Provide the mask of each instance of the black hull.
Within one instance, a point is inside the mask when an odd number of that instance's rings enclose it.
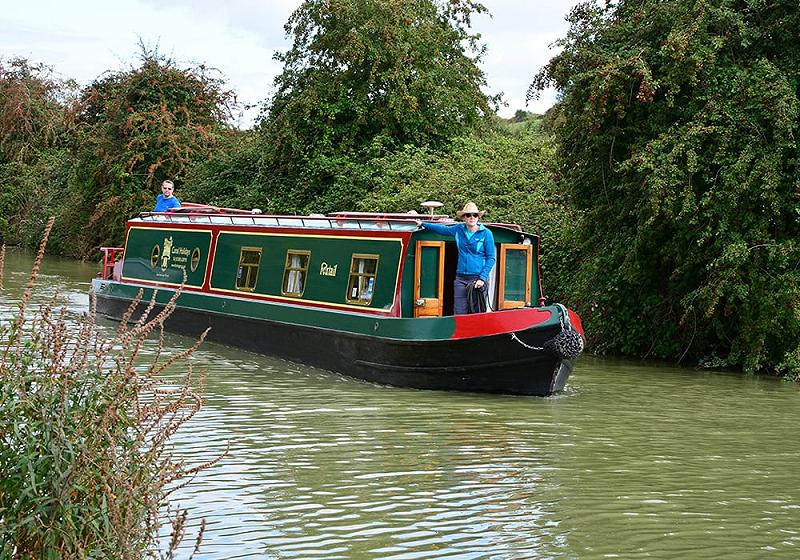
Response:
[[[478,338],[416,341],[389,339],[265,320],[229,316],[178,307],[164,325],[170,330],[196,337],[210,326],[209,340],[260,353],[268,354],[338,372],[348,376],[377,383],[410,388],[546,396],[562,390],[575,363],[575,359],[564,359],[549,352],[527,348],[508,334],[496,335]],[[97,294],[97,313],[110,318],[120,319],[130,304],[129,300]],[[561,331],[559,327],[548,329],[538,329],[517,334],[527,345],[540,347]],[[142,302],[140,311],[147,306]]]

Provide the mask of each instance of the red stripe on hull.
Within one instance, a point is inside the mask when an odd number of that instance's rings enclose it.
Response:
[[[534,309],[518,309],[499,312],[459,315],[454,316],[455,329],[451,339],[459,339],[470,338],[521,331],[546,321],[551,318],[552,313],[548,310]]]

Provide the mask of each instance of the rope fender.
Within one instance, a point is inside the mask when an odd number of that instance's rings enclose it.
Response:
[[[564,358],[571,359],[577,358],[582,352],[584,348],[584,342],[582,337],[577,331],[570,329],[563,329],[553,338],[545,342],[542,347],[533,346],[525,343],[518,337],[516,333],[511,332],[511,338],[527,349],[537,351],[545,351]]]
[[[582,337],[577,331],[570,329],[564,329],[553,338],[544,343],[543,349],[556,355],[564,358],[573,359],[578,357],[584,349],[584,342]]]
[[[561,331],[551,339],[545,342],[542,347],[531,346],[522,341],[515,333],[511,332],[511,338],[529,350],[541,351],[545,351],[560,357],[568,359],[574,359],[578,357],[584,349],[584,341],[582,336],[569,325],[567,311],[562,305],[556,304],[561,310]]]

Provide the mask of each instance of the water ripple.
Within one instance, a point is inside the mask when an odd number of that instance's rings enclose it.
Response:
[[[230,547],[217,545],[217,531],[227,540],[237,535],[247,558],[571,558],[604,557],[680,558],[704,549],[703,557],[749,558],[793,556],[799,540],[800,501],[791,473],[800,455],[787,413],[797,400],[796,387],[735,376],[713,375],[588,359],[574,374],[579,390],[555,399],[485,396],[392,389],[349,380],[341,376],[256,355],[227,356],[231,350],[209,344],[197,358],[207,370],[207,404],[197,423],[182,432],[178,446],[186,454],[200,453],[199,460],[231,443],[231,455],[183,491],[182,498],[194,515],[216,521],[208,532],[204,558],[224,558],[233,553]]]

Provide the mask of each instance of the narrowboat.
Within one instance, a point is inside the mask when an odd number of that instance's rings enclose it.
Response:
[[[456,223],[445,214],[339,212],[325,215],[276,215],[191,204],[167,213],[144,212],[128,221],[124,248],[104,248],[104,268],[92,282],[100,315],[120,320],[141,289],[143,310],[155,292],[156,306],[164,306],[178,289],[177,306],[164,327],[194,336],[211,327],[208,339],[252,351],[271,354],[379,384],[413,388],[547,396],[562,390],[583,346],[583,332],[579,315],[559,304],[545,305],[539,263],[539,237],[511,224],[483,223],[493,232],[498,258],[487,287],[487,312],[453,316],[453,284],[458,253],[453,239],[419,227],[418,218],[445,223]]]

